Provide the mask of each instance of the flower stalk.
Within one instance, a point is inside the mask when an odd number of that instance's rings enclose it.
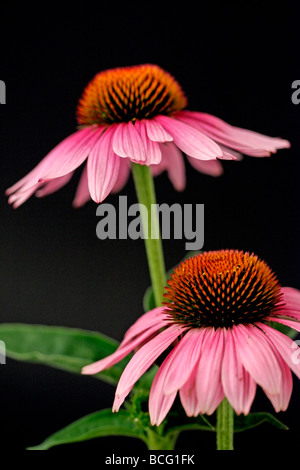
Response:
[[[231,406],[225,397],[217,409],[216,439],[217,446],[217,450],[233,450],[234,446],[233,440],[234,436],[234,412]]]
[[[148,450],[174,450],[177,438],[179,433],[169,434],[164,436],[159,434],[159,433],[149,428],[147,431],[147,444]]]
[[[152,174],[148,166],[132,163],[132,172],[134,180],[138,202],[148,210],[145,211],[141,210],[141,216],[147,257],[149,270],[154,296],[156,306],[160,306],[162,302],[164,290],[166,283],[165,265],[163,251],[162,242],[160,234],[159,221],[157,210],[155,210],[156,200],[155,191]]]

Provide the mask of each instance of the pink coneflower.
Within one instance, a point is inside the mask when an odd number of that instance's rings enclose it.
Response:
[[[7,190],[9,201],[15,208],[21,205],[34,193],[41,197],[58,190],[68,182],[77,168],[87,161],[74,201],[74,206],[80,206],[90,198],[98,203],[103,201],[110,192],[120,190],[127,181],[130,170],[130,162],[151,166],[154,175],[167,171],[170,179],[177,190],[185,189],[185,169],[181,151],[186,154],[189,161],[198,171],[215,176],[222,174],[222,167],[218,159],[237,159],[241,153],[254,156],[267,156],[279,149],[289,147],[289,142],[283,139],[267,137],[254,132],[234,127],[211,115],[184,110],[188,102],[178,82],[168,73],[155,65],[147,64],[113,69],[98,73],[87,86],[79,102],[77,110],[77,118],[80,128],[60,143],[27,175]]]
[[[156,308],[140,317],[128,331],[116,352],[110,356],[84,368],[83,374],[95,374],[113,365],[130,353],[137,350],[124,370],[117,387],[113,410],[117,412],[136,382],[159,357],[163,353],[167,353],[153,381],[149,398],[149,411],[152,425],[159,425],[168,413],[178,392],[183,406],[187,415],[212,414],[225,396],[237,414],[248,414],[255,396],[257,384],[262,388],[277,412],[287,409],[292,390],[292,371],[300,378],[300,361],[294,359],[300,350],[289,337],[272,327],[274,321],[300,331],[300,292],[296,289],[280,286],[276,277],[266,263],[253,254],[232,250],[223,250],[202,253],[181,263],[173,272],[166,288],[166,304],[162,307]]]

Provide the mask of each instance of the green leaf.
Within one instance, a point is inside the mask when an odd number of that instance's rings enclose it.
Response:
[[[111,409],[105,409],[88,415],[74,422],[50,436],[39,445],[27,449],[30,450],[45,450],[58,445],[80,442],[96,438],[107,436],[126,436],[140,439],[146,443],[146,437],[142,429],[134,423],[129,414],[126,410],[121,410],[117,413],[112,413]]]
[[[269,413],[265,412],[258,412],[256,413],[251,413],[246,416],[242,415],[236,416],[235,414],[234,429],[235,432],[239,432],[256,427],[264,423],[268,423],[280,429],[284,430],[288,430],[287,426]]]
[[[143,299],[143,308],[145,312],[149,311],[155,308],[156,306],[152,286],[149,286],[146,290]],[[168,271],[167,271],[166,275],[167,279],[169,279],[171,274],[174,270],[174,268],[180,264],[183,261],[200,253],[200,251],[194,251],[192,250],[187,252],[184,258],[175,266]]]
[[[6,348],[6,356],[18,360],[47,365],[67,371],[80,374],[82,367],[101,359],[113,353],[118,346],[118,342],[102,334],[95,332],[72,328],[27,324],[12,323],[10,324],[0,324],[0,340],[4,341]],[[109,369],[93,376],[112,384],[116,384],[128,360],[125,359]]]
[[[270,325],[275,329],[283,333],[288,336],[292,339],[296,338],[299,333],[299,332],[283,324],[281,324],[277,322],[270,322]]]

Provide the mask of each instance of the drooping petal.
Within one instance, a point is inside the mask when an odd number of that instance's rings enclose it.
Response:
[[[38,189],[43,185],[39,184],[34,184],[36,185],[32,185],[23,191],[23,187],[21,190],[17,191],[13,194],[10,195],[8,199],[8,203],[11,204],[14,209],[18,208],[21,205],[33,195],[37,189]]]
[[[186,185],[185,166],[183,156],[181,152],[174,143],[167,143],[165,144],[159,144],[161,149],[162,155],[162,159],[160,164],[151,167],[151,169],[153,176],[156,176],[164,171],[167,171],[170,180],[174,187],[178,191],[183,191]]]
[[[294,318],[300,322],[300,291],[294,288],[288,287],[282,287],[281,290],[283,304],[279,304],[278,308],[272,312],[272,315],[288,317]]]
[[[88,185],[87,165],[85,165],[80,179],[77,188],[75,196],[73,202],[73,207],[76,208],[82,207],[85,204],[91,199],[91,197]],[[123,188],[127,181],[129,177],[130,171],[130,163],[128,159],[120,159],[119,164],[119,170],[117,178],[111,190],[112,194],[119,192]]]
[[[201,347],[204,329],[192,329],[186,333],[168,356],[165,366],[166,370],[165,379],[163,390],[166,395],[172,394],[181,388],[188,379],[192,372],[197,361],[199,361]]]
[[[212,140],[201,132],[185,123],[176,119],[167,116],[159,115],[154,119],[158,122],[167,130],[173,138],[174,142],[183,152],[192,157],[207,160],[216,159],[217,157],[222,158],[222,151],[218,145]]]
[[[196,364],[189,378],[182,387],[179,392],[182,405],[188,417],[197,416],[198,414],[198,401],[196,387],[196,380],[198,368],[198,364]]]
[[[173,140],[173,138],[159,123],[152,119],[153,120],[144,120],[140,121],[143,122],[145,126],[147,134],[150,140],[161,143],[174,141]]]
[[[63,176],[46,182],[41,188],[36,191],[35,195],[40,198],[44,197],[57,191],[67,184],[70,180],[72,177],[74,172],[71,172]]]
[[[24,177],[5,191],[9,197],[8,201],[15,209],[23,203],[37,190],[41,188],[46,181],[55,178],[59,178],[70,173],[81,164],[83,160],[87,157],[88,151],[99,137],[103,129],[96,130],[93,128],[86,128],[78,131],[69,136],[65,139],[46,155],[42,161]],[[87,150],[86,154],[82,153],[83,149]],[[51,168],[54,172],[50,175]]]
[[[37,166],[26,175],[10,187],[6,189],[5,194],[7,196],[9,196],[21,190],[21,189],[24,185],[26,191],[26,187],[31,187],[37,184],[38,182],[39,177],[35,175],[39,174],[38,173],[38,169],[39,165],[43,162],[40,162]]]
[[[215,330],[212,328],[207,328],[203,341],[196,379],[197,401],[197,409],[198,413],[207,414],[209,415],[213,413],[224,397],[224,392],[221,381],[221,374],[224,345],[224,338],[226,334],[226,330],[222,328]]]
[[[151,310],[139,317],[136,321],[127,331],[124,336],[124,338],[121,344],[125,344],[130,341],[138,335],[140,335],[144,331],[153,326],[158,324],[161,325],[161,322],[167,320],[168,316],[166,312],[168,310],[164,307],[158,307]]]
[[[243,413],[245,415],[249,413],[256,391],[256,384],[249,374],[244,368],[241,360],[237,352],[234,338],[231,329],[227,330],[222,367],[222,382],[225,395],[233,408],[237,414]]]
[[[137,163],[144,164],[147,162],[147,156],[145,146],[143,141],[138,131],[131,121],[127,123],[121,123],[116,125],[116,129],[113,137],[112,144],[114,152],[119,156],[123,158],[128,158],[132,161]]]
[[[106,198],[112,189],[117,179],[120,165],[119,157],[114,152],[112,146],[112,140],[115,130],[112,126],[103,133],[96,146],[94,146],[88,157],[87,167],[88,185],[91,197],[95,202],[100,203]]]
[[[141,121],[137,120],[135,123],[135,127],[139,133],[143,142],[146,154],[146,158],[145,163],[148,166],[152,165],[156,165],[160,163],[162,158],[161,151],[159,144],[157,142],[150,140],[147,134],[146,126],[145,121]]]
[[[282,286],[281,291],[282,292],[284,297],[284,301],[288,304],[289,307],[296,309],[296,308],[300,310],[300,292],[298,289],[290,287],[283,287]]]
[[[82,172],[72,204],[74,208],[78,208],[81,207],[91,199],[91,197],[88,185],[88,180],[87,165],[85,165]]]
[[[279,394],[274,395],[269,393],[265,391],[266,395],[271,402],[276,412],[285,411],[288,407],[292,391],[293,385],[291,370],[278,353],[278,362],[280,366],[281,378],[282,376],[281,385],[281,389]]]
[[[206,160],[208,161],[201,160],[187,156],[189,163],[198,171],[204,174],[211,175],[209,176],[217,177],[222,175],[224,171],[223,170],[222,164],[217,160]]]
[[[290,399],[292,394],[293,386],[293,379],[292,375],[291,370],[285,362],[284,362],[282,366],[282,389],[281,400],[278,407],[282,411],[286,411],[289,405]]]
[[[165,325],[161,322],[149,328],[131,341],[127,341],[126,343],[120,344],[116,351],[112,354],[100,360],[86,366],[81,371],[83,375],[92,375],[100,372],[106,369],[119,362],[130,353],[141,345],[155,333],[157,333],[160,328]]]
[[[130,172],[130,163],[128,159],[120,159],[119,171],[117,179],[113,187],[111,192],[113,193],[117,193],[121,191],[127,182],[129,178]]]
[[[149,412],[151,424],[159,426],[164,419],[171,407],[177,395],[177,391],[165,396],[164,389],[165,378],[168,371],[168,357],[162,364],[156,374],[151,387],[149,397]]]
[[[300,349],[296,342],[294,341],[286,335],[275,329],[267,325],[264,325],[263,328],[265,332],[268,336],[284,360],[297,377],[300,378]]]
[[[235,160],[240,161],[244,158],[243,154],[225,146],[219,143],[218,143],[223,153],[223,159],[226,159],[230,160],[234,159]]]
[[[113,406],[113,411],[117,411],[132,388],[135,383],[152,364],[158,357],[186,328],[178,325],[172,325],[159,334],[140,348],[127,365],[122,374],[117,387],[115,399]]]
[[[226,146],[237,150],[248,155],[257,156],[267,156],[271,153],[275,153],[277,149],[288,148],[290,147],[290,143],[286,140],[279,138],[270,137],[248,130],[236,127],[229,124],[216,117],[206,113],[202,113],[187,111],[178,112],[178,117],[186,122],[193,124],[200,130],[213,139]]]
[[[281,388],[281,377],[280,366],[273,348],[263,332],[257,327],[261,324],[253,325],[244,325],[240,324],[236,326],[233,326],[232,330],[235,341],[237,353],[244,367],[255,381],[259,385],[267,392],[272,395],[280,394]]]
[[[98,146],[98,140],[100,141],[103,128],[88,128],[86,129],[82,129],[73,134],[73,139],[71,139],[68,146],[65,141],[61,142],[58,146],[53,149],[44,160],[44,164],[40,172],[39,182],[43,182],[52,179],[60,177],[75,170],[77,168],[86,160],[93,148]]]
[[[177,392],[189,378],[192,373],[199,358],[203,334],[204,330],[192,329],[187,332],[175,347],[169,354],[160,367],[152,385],[149,398],[149,410],[152,424],[160,425],[174,402]]]

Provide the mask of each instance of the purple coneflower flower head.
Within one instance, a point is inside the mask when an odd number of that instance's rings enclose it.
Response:
[[[117,388],[112,410],[117,412],[136,382],[162,354],[166,355],[156,374],[151,387],[149,399],[149,412],[152,425],[159,425],[167,415],[178,393],[183,407],[188,417],[213,413],[225,396],[237,414],[248,414],[255,396],[257,385],[261,387],[277,412],[287,410],[292,390],[292,371],[300,378],[299,348],[291,338],[274,328],[277,323],[300,331],[300,291],[289,287],[281,287],[275,275],[266,263],[253,254],[235,250],[222,250],[202,253],[181,263],[173,272],[167,286],[164,305],[148,312],[142,316],[129,328],[116,352],[110,356],[85,367],[82,374],[95,374],[117,363],[131,352],[136,351],[121,375]]]
[[[225,159],[239,160],[241,153],[254,156],[268,156],[279,149],[290,147],[289,142],[280,138],[267,137],[257,133],[232,126],[209,114],[186,111],[187,99],[179,84],[169,73],[154,64],[141,65],[111,69],[98,73],[85,88],[77,108],[77,118],[79,129],[60,143],[28,174],[6,191],[10,202],[15,208],[22,205],[34,192],[39,198],[58,190],[68,182],[76,169],[86,162],[73,204],[77,208],[91,198],[99,204],[112,192],[117,192],[125,185],[130,173],[130,162],[151,166],[154,177],[166,170],[176,190],[183,190],[185,186],[185,168],[182,153],[186,154],[187,159],[196,170],[217,177],[223,172],[220,160]]]

